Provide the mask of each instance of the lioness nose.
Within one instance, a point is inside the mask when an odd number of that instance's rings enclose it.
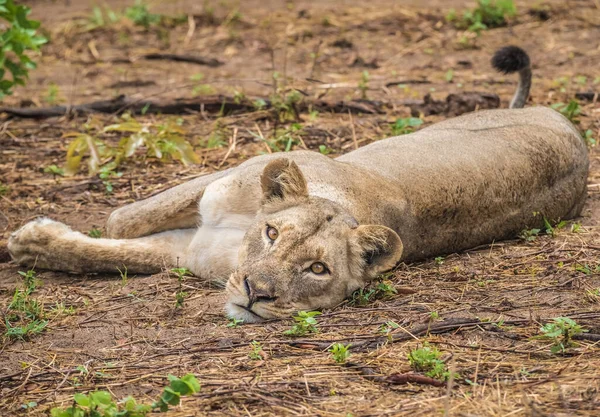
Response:
[[[248,308],[250,308],[254,303],[262,301],[265,302],[271,302],[277,299],[272,293],[265,288],[262,288],[253,283],[246,277],[244,281],[244,286],[248,296],[249,300]]]

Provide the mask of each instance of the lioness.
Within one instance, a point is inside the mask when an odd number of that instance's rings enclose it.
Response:
[[[154,273],[179,264],[200,277],[225,282],[228,295],[227,311],[230,316],[249,322],[286,316],[296,311],[333,307],[374,277],[393,268],[397,263],[457,251],[517,235],[523,229],[542,225],[543,217],[552,220],[571,218],[579,214],[585,201],[588,166],[587,147],[569,120],[552,110],[540,107],[523,109],[530,87],[531,73],[528,55],[516,46],[499,49],[492,61],[496,68],[506,73],[518,71],[521,79],[510,109],[476,112],[431,126],[414,133],[379,141],[334,159],[312,152],[304,151],[258,156],[232,169],[204,176],[114,211],[107,222],[108,239],[93,239],[45,217],[28,223],[10,236],[8,248],[14,260],[20,264],[73,272],[113,272],[124,265],[133,273]]]

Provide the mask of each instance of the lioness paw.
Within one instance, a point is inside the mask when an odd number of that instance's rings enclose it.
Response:
[[[7,245],[9,253],[16,262],[23,265],[33,265],[38,258],[43,264],[44,258],[51,256],[51,244],[62,237],[69,233],[73,233],[69,227],[62,223],[51,220],[47,218],[40,218],[26,224],[15,232],[11,234]]]

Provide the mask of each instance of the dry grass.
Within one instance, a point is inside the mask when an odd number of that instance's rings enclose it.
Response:
[[[318,317],[320,332],[297,340],[283,335],[292,320],[230,328],[222,312],[222,291],[194,278],[187,278],[183,289],[189,294],[182,309],[175,309],[176,278],[165,272],[149,277],[79,276],[39,271],[43,285],[32,294],[43,304],[51,323],[45,332],[28,342],[3,340],[0,351],[0,415],[42,415],[54,405],[68,405],[74,393],[105,388],[120,398],[131,394],[150,403],[160,392],[168,374],[195,373],[202,384],[201,392],[174,409],[170,415],[361,415],[546,416],[597,415],[600,403],[600,277],[597,271],[600,248],[600,171],[597,149],[591,149],[590,195],[577,234],[568,225],[553,236],[539,236],[533,241],[502,242],[442,259],[402,266],[389,278],[399,293],[356,307],[347,303]],[[449,5],[441,1],[427,9],[380,0],[367,5],[352,2],[342,10],[331,1],[317,5],[297,4],[291,11],[276,3],[272,12],[252,1],[241,5],[241,23],[174,27],[166,44],[153,30],[149,34],[127,25],[81,33],[68,22],[74,14],[85,15],[90,11],[77,4],[73,13],[63,5],[33,4],[34,10],[51,25],[53,40],[29,86],[6,101],[17,106],[26,97],[41,105],[48,81],[56,82],[64,102],[77,103],[113,96],[117,92],[140,98],[192,96],[191,75],[200,71],[217,93],[233,94],[232,89],[266,97],[271,93],[272,49],[276,70],[288,77],[287,83],[310,95],[342,99],[358,98],[361,67],[352,66],[358,56],[368,63],[375,60],[379,68],[370,68],[368,98],[390,104],[386,114],[356,115],[320,113],[315,119],[302,113],[303,134],[296,148],[316,149],[324,143],[335,156],[390,134],[389,123],[410,113],[401,103],[431,93],[438,99],[459,90],[499,93],[505,106],[517,82],[493,73],[488,62],[492,50],[507,43],[518,43],[531,52],[535,73],[532,104],[546,105],[571,99],[576,91],[600,90],[594,71],[600,66],[598,5],[593,1],[550,2],[550,21],[540,21],[519,2],[519,15],[512,26],[484,32],[475,49],[461,49],[457,42],[461,34],[442,21]],[[123,177],[113,180],[116,192],[107,195],[98,177],[52,178],[40,168],[64,162],[67,131],[80,130],[85,119],[4,120],[0,130],[0,182],[10,189],[0,200],[0,263],[0,307],[4,315],[19,279],[17,266],[8,263],[5,242],[10,232],[37,215],[47,215],[84,231],[101,226],[112,209],[202,174],[226,168],[267,149],[254,135],[273,137],[274,119],[266,112],[220,117],[202,113],[181,116],[203,162],[187,168],[140,157],[122,167]],[[426,342],[439,348],[447,365],[458,374],[450,386],[437,387],[415,383],[392,384],[389,375],[411,372],[406,354]],[[564,355],[550,354],[550,342],[533,338],[544,324],[559,316],[571,317],[590,332]],[[101,61],[133,56],[152,48],[219,58],[227,63],[218,69],[162,62],[96,63],[94,47]],[[581,128],[600,136],[597,102],[582,102]],[[336,364],[326,349],[333,342],[352,343],[351,367]],[[202,146],[203,140],[219,128],[226,144],[210,150]],[[429,83],[385,88],[389,81],[422,79]],[[249,359],[251,341],[262,343],[262,360]],[[76,310],[71,316],[50,311],[57,301]],[[388,337],[381,334],[380,326],[391,319],[399,325]],[[200,14],[196,1],[180,2],[174,7]],[[118,81],[144,81],[143,87],[108,87]],[[113,116],[94,117],[101,126],[114,122]],[[30,400],[40,404],[28,412],[19,408]],[[141,120],[162,122],[167,116],[143,116]],[[343,39],[355,46],[343,49],[332,44]],[[447,117],[439,115],[425,118],[426,125]],[[232,8],[218,8],[217,16],[227,16]],[[451,84],[445,78],[449,68],[454,70]],[[329,86],[305,80],[310,75]],[[164,5],[163,11],[173,15],[177,11]]]

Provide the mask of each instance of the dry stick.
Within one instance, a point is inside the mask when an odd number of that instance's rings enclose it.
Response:
[[[348,115],[349,114],[352,132],[352,136],[355,149],[358,149],[358,145],[356,137],[356,135],[353,118],[351,113],[349,109],[348,111]]]
[[[38,119],[63,116],[72,113],[85,115],[96,113],[106,113],[117,115],[127,110],[135,114],[152,114],[156,113],[167,114],[183,114],[202,111],[209,113],[254,112],[256,108],[253,101],[247,99],[241,101],[233,97],[219,95],[160,101],[152,101],[145,99],[131,99],[122,95],[113,99],[96,101],[72,106],[57,106],[42,108],[24,108],[0,107],[0,111],[12,116],[24,118],[34,118]],[[332,101],[303,99],[298,107],[297,111],[305,111],[309,108],[336,113],[356,113],[379,114],[383,113],[385,104],[375,101]],[[271,101],[265,97],[266,108],[271,108]]]
[[[171,61],[180,62],[192,63],[200,65],[205,65],[211,67],[217,67],[222,65],[224,63],[214,58],[205,58],[200,56],[190,55],[185,55],[165,53],[151,53],[141,56],[147,60],[167,60]]]
[[[195,20],[193,16],[194,15],[188,15],[188,31],[184,40],[184,46],[187,46],[191,40],[194,34],[196,27]]]
[[[236,126],[233,131],[232,142],[227,152],[224,157],[221,161],[217,166],[218,169],[222,168],[221,167],[225,162],[233,150],[235,149],[237,141],[237,135],[238,129]]]

